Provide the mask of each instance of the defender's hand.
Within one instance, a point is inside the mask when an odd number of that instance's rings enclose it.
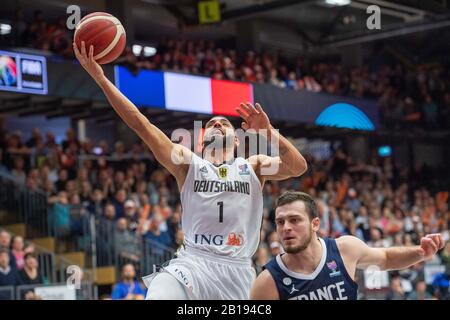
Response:
[[[437,251],[442,249],[445,245],[445,241],[442,236],[441,234],[429,234],[422,238],[421,237],[419,252],[419,254],[423,255],[425,261],[426,260],[431,259],[436,253]]]

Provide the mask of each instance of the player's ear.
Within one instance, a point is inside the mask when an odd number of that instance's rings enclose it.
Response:
[[[312,229],[314,232],[318,232],[320,228],[320,219],[317,217],[316,217],[312,219],[311,223]]]

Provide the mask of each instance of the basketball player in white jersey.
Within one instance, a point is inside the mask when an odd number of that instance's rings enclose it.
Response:
[[[185,236],[183,249],[179,251],[177,258],[173,259],[162,271],[143,278],[148,290],[147,299],[248,299],[252,283],[256,276],[251,264],[251,258],[255,252],[259,243],[263,208],[262,187],[266,180],[280,180],[304,174],[307,167],[305,159],[293,145],[272,127],[267,116],[259,105],[241,104],[237,110],[244,121],[242,125],[244,130],[253,129],[257,132],[266,129],[268,140],[279,142],[279,156],[254,155],[247,159],[234,157],[234,152],[239,143],[232,125],[225,117],[214,117],[205,125],[203,157],[198,156],[187,148],[179,144],[175,144],[161,131],[150,122],[104,75],[102,68],[93,60],[93,46],[87,51],[82,42],[81,53],[74,43],[76,57],[84,68],[98,84],[114,109],[130,128],[132,128],[149,147],[158,161],[175,177],[180,191],[183,210],[182,219],[182,228]],[[276,172],[267,173],[270,167],[279,167]]]

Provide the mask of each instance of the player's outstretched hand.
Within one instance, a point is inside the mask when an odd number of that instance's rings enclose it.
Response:
[[[83,40],[81,43],[81,52],[74,41],[73,46],[75,55],[78,60],[83,67],[89,74],[94,80],[98,82],[100,80],[104,77],[104,73],[102,67],[95,61],[93,57],[94,53],[94,47],[91,45],[89,49],[89,53],[86,52],[85,42]]]
[[[244,122],[242,122],[242,127],[244,130],[253,129],[257,131],[257,132],[261,129],[265,129],[269,130],[271,127],[270,121],[267,115],[263,110],[261,106],[257,103],[254,105],[248,102],[246,103],[241,103],[239,107],[235,109],[239,115],[243,118]]]
[[[424,260],[426,260],[430,259],[435,255],[437,251],[442,249],[445,245],[445,241],[441,234],[429,234],[422,238],[421,237],[419,252],[424,258]]]

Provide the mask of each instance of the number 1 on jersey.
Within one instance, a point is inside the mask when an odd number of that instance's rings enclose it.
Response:
[[[219,201],[221,202],[217,202],[217,205],[219,205],[219,222],[222,223],[223,223],[223,201]]]

